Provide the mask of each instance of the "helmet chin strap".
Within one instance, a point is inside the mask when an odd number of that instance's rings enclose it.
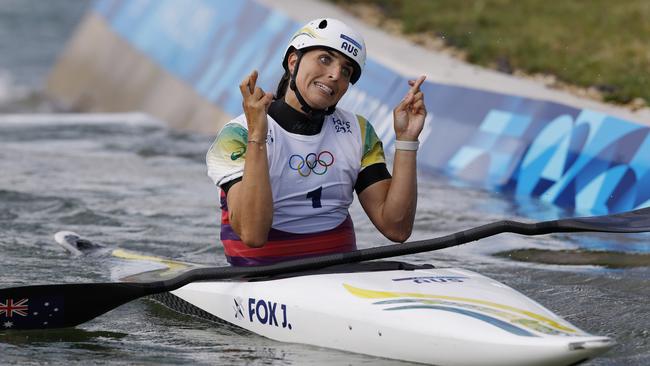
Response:
[[[290,85],[291,90],[293,90],[301,106],[302,111],[306,113],[309,118],[317,120],[322,121],[326,115],[330,115],[334,112],[336,108],[336,104],[326,109],[315,109],[310,106],[305,100],[299,91],[296,82],[297,75],[300,63],[304,54],[303,52],[297,50],[296,52],[298,57],[293,73],[291,74]]]

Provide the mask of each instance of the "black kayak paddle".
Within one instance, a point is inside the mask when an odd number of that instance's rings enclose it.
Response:
[[[317,269],[335,265],[380,259],[448,248],[506,232],[532,236],[552,233],[571,232],[594,232],[627,233],[646,232],[650,231],[650,207],[622,213],[591,217],[571,218],[533,223],[525,223],[506,220],[495,222],[445,236],[431,239],[364,249],[346,253],[331,254],[256,267],[209,267],[191,268],[171,278],[156,281],[131,283],[127,282],[59,284],[25,286],[0,289],[0,329],[13,330],[58,328],[74,326],[90,320],[132,300],[145,296],[174,290],[195,281],[228,279],[267,276]]]

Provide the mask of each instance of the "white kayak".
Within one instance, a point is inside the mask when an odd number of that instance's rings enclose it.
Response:
[[[395,359],[438,365],[567,365],[596,356],[614,345],[610,338],[593,336],[578,329],[535,302],[514,290],[488,278],[467,270],[449,268],[445,269],[395,270],[389,271],[323,274],[253,282],[209,282],[191,283],[171,293],[176,296],[223,320],[274,340],[308,344]]]
[[[395,262],[369,262],[342,266],[317,272],[282,278],[194,282],[170,293],[176,297],[208,314],[242,328],[277,341],[300,343],[393,359],[436,365],[573,365],[594,357],[610,349],[616,343],[608,337],[589,335],[517,291],[494,280],[471,271],[455,268],[430,268]],[[167,269],[153,272],[177,272],[192,264],[162,260],[157,262]],[[116,257],[154,261],[156,257],[143,257],[119,250],[112,252]],[[137,275],[126,280],[138,281]],[[151,279],[152,271],[145,275]]]

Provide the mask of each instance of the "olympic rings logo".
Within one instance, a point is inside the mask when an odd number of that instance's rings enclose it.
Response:
[[[312,172],[317,175],[324,175],[327,171],[329,166],[331,166],[334,162],[334,155],[328,151],[323,151],[318,154],[314,153],[310,153],[303,158],[301,155],[294,154],[289,159],[289,167],[293,170],[297,171],[300,176],[305,177],[309,176]]]

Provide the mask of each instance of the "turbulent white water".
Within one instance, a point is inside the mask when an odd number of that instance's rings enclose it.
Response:
[[[170,130],[143,115],[0,116],[0,246],[1,286],[61,282],[108,281],[111,270],[120,264],[103,257],[73,258],[54,244],[52,236],[58,230],[72,230],[105,245],[202,263],[225,264],[218,241],[218,194],[205,173],[204,155],[213,137]],[[0,332],[0,352],[3,364],[47,363],[186,364],[256,364],[273,365],[372,364],[389,362],[365,356],[307,346],[282,344],[253,335],[241,336],[233,331],[174,313],[144,299],[121,307],[93,321],[73,329],[22,333]],[[414,262],[430,262],[440,266],[458,266],[479,271],[525,293],[582,328],[596,334],[613,336],[620,344],[605,357],[592,361],[589,365],[644,365],[650,363],[650,310],[646,304],[650,294],[650,278],[647,267],[608,271],[597,267],[565,267],[515,262],[488,255],[506,249],[532,247],[551,249],[573,247],[596,240],[614,245],[642,245],[644,238],[611,235],[565,234],[536,237],[501,235],[454,248],[402,258]],[[413,239],[431,238],[505,218],[536,219],[557,214],[555,208],[532,202],[523,210],[522,205],[495,194],[456,186],[440,178],[424,175],[420,177],[419,206]],[[351,208],[361,248],[389,243],[376,232],[357,203]]]

